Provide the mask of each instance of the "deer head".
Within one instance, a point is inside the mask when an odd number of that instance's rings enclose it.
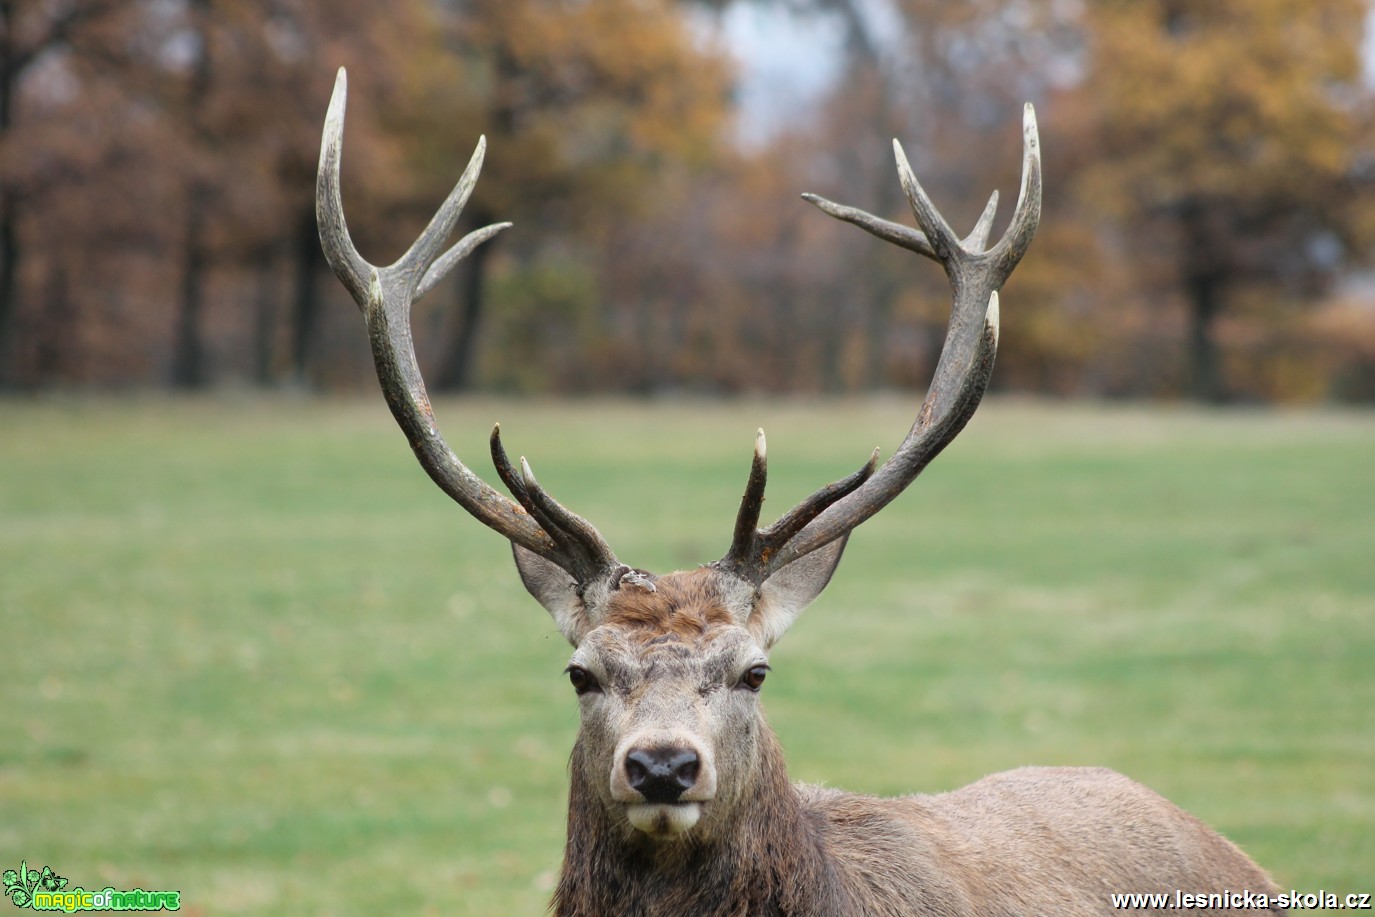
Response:
[[[347,81],[341,69],[327,114],[317,184],[317,212],[326,259],[363,311],[381,391],[423,468],[467,512],[511,542],[520,578],[575,649],[566,671],[580,703],[581,729],[572,764],[574,783],[591,796],[610,825],[655,844],[720,836],[741,817],[742,801],[759,786],[761,760],[770,753],[758,695],[768,672],[768,651],[832,578],[851,530],[890,503],[963,428],[981,400],[990,379],[998,337],[998,290],[1022,258],[1040,220],[1041,175],[1036,123],[1030,105],[1025,109],[1021,190],[1008,232],[994,247],[986,245],[998,199],[995,193],[969,236],[958,240],[912,174],[900,145],[894,145],[899,176],[920,232],[811,195],[803,196],[827,213],[941,264],[949,279],[954,303],[948,333],[931,386],[912,427],[893,455],[880,466],[878,449],[856,473],[820,489],[766,528],[759,526],[767,472],[765,436],[761,430],[727,554],[696,570],[658,575],[622,564],[594,526],[553,499],[539,484],[524,457],[512,464],[494,427],[490,442],[493,464],[511,496],[504,496],[471,472],[448,447],[436,424],[413,349],[410,306],[474,248],[511,224],[479,228],[440,253],[477,180],[486,146],[482,140],[452,193],[414,245],[390,267],[374,267],[359,255],[348,236],[338,182]]]

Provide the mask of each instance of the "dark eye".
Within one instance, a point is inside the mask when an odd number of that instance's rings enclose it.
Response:
[[[566,671],[569,677],[570,682],[579,696],[590,691],[600,690],[600,686],[594,675],[582,667],[570,665]]]
[[[765,679],[770,667],[763,665],[759,665],[751,668],[743,675],[740,682],[741,686],[755,692],[759,691]]]

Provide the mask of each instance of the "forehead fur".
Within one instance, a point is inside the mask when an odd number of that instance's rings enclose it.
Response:
[[[684,641],[693,642],[720,628],[739,623],[749,610],[740,608],[740,597],[722,589],[720,574],[705,568],[666,575],[655,580],[655,592],[633,588],[619,590],[610,598],[603,624],[626,632],[633,638],[643,643],[664,635],[675,636]]]

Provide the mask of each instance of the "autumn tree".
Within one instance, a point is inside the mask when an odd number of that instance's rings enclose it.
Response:
[[[348,61],[360,75],[383,89],[388,83],[384,72],[435,31],[428,5],[420,0],[390,4],[384,12],[362,2],[323,4],[309,0],[185,0],[175,15],[164,11],[144,27],[184,54],[153,56],[145,94],[179,130],[183,183],[178,303],[169,380],[176,387],[197,387],[209,381],[210,367],[204,344],[208,288],[216,272],[258,274],[252,330],[252,377],[262,384],[274,381],[284,361],[294,382],[305,383],[318,318],[319,278],[323,269],[315,228],[313,189],[321,100],[327,98],[334,65]],[[371,134],[357,142],[354,158],[369,162],[377,146]],[[285,358],[275,353],[285,317]],[[283,292],[282,267],[289,276]]]
[[[469,147],[480,133],[488,136],[489,152],[483,174],[464,220],[471,226],[502,220],[512,220],[522,229],[500,243],[531,270],[545,257],[555,257],[575,286],[616,267],[599,254],[598,242],[615,222],[633,220],[657,205],[654,189],[674,169],[703,163],[713,155],[725,121],[729,73],[725,57],[701,45],[676,4],[667,0],[607,0],[593,4],[558,0],[469,0],[444,4],[448,38],[436,54],[412,54],[402,70],[409,94],[421,104],[409,106],[394,127],[417,138],[412,161],[431,184],[426,193],[432,201],[452,178],[456,147]],[[457,308],[434,379],[436,388],[464,388],[473,380],[476,338],[485,310],[489,264],[499,247],[489,244],[472,253],[454,288]],[[524,291],[539,298],[552,288],[537,283]],[[593,280],[587,296],[595,307],[601,280]]]
[[[43,4],[0,0],[0,162],[4,166],[0,180],[0,389],[18,381],[16,329],[20,315],[25,248],[22,233],[26,210],[37,209],[43,194],[51,186],[34,173],[34,159],[43,143],[34,144],[32,133],[27,139],[31,145],[21,147],[20,134],[29,118],[38,117],[55,103],[42,98],[55,92],[61,97],[64,65],[84,44],[88,51],[104,37],[99,27],[119,9],[115,0],[80,0]]]
[[[1188,390],[1199,400],[1217,401],[1230,395],[1218,339],[1219,319],[1244,296],[1307,300],[1366,253],[1362,227],[1370,225],[1367,196],[1357,193],[1372,180],[1370,91],[1362,84],[1360,44],[1368,8],[1362,0],[1337,0],[1317,5],[1300,0],[1218,0],[1206,4],[1161,0],[1107,0],[1084,7],[1090,65],[1078,91],[1082,133],[1073,139],[1090,154],[1071,191],[1105,226],[1118,228],[1119,270],[1135,271],[1137,285],[1165,300],[1175,290],[1187,305]]]
[[[403,244],[446,191],[478,133],[490,135],[492,156],[470,213],[474,219],[516,219],[524,225],[515,243],[483,248],[458,292],[476,315],[489,252],[502,251],[509,269],[501,275],[518,306],[504,317],[504,343],[519,347],[543,305],[570,305],[587,331],[607,320],[602,297],[611,262],[600,242],[615,224],[664,204],[651,190],[664,176],[710,159],[727,109],[728,74],[724,57],[704,46],[672,3],[472,2],[410,0],[384,5],[310,0],[84,0],[78,3],[0,4],[3,124],[24,129],[0,131],[0,289],[0,343],[7,375],[21,361],[25,379],[40,383],[62,365],[64,382],[104,378],[195,387],[230,378],[322,380],[332,373],[314,362],[352,353],[336,328],[352,328],[348,311],[319,308],[337,292],[324,280],[314,222],[313,189],[321,117],[336,67],[347,63],[369,103],[352,107],[345,187],[360,245],[383,252]],[[449,364],[467,369],[472,323],[455,322]],[[557,361],[572,366],[575,347],[566,337],[555,341]]]
[[[1064,59],[1075,51],[1075,24],[1056,0],[897,0],[883,5],[854,0],[737,0],[708,4],[719,9],[750,2],[825,25],[839,35],[837,77],[827,93],[756,154],[788,172],[783,197],[774,207],[785,207],[791,221],[814,219],[789,191],[811,190],[909,224],[912,218],[895,173],[890,141],[898,137],[922,180],[957,224],[972,225],[994,187],[1003,190],[1002,220],[1006,220],[1016,188],[1021,110],[1027,100],[1042,104],[1066,74]],[[887,385],[921,385],[929,378],[944,337],[949,308],[943,278],[914,268],[909,258],[870,244],[838,226],[822,225],[826,249],[813,248],[811,226],[777,235],[771,243],[796,246],[793,253],[775,252],[772,261],[782,269],[762,291],[777,321],[803,326],[823,343],[815,363],[824,388],[850,390]],[[1004,316],[1009,323],[1026,321],[1030,313],[1054,306],[1045,299],[1033,304],[1019,297],[1017,314]],[[1019,360],[1025,337],[1009,332],[1003,362]],[[792,280],[805,270],[810,283],[798,290]],[[786,303],[768,292],[787,289],[794,293]],[[743,169],[740,177],[759,176],[758,170]],[[768,260],[762,251],[754,263]]]

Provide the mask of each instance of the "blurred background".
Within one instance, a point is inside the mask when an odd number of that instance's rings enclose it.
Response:
[[[765,703],[795,779],[873,793],[937,792],[1025,763],[1109,765],[1152,787],[1237,841],[1289,891],[1375,892],[1375,338],[1375,25],[1363,0],[0,0],[0,869],[50,867],[74,886],[180,890],[186,914],[541,914],[563,849],[567,757],[577,726],[563,638],[517,582],[507,545],[448,502],[417,467],[379,397],[358,310],[322,262],[312,202],[321,128],[337,67],[350,72],[342,193],[357,247],[374,264],[396,259],[425,225],[485,133],[487,164],[459,229],[514,220],[417,305],[414,333],[441,425],[454,450],[482,474],[492,421],[562,502],[594,522],[626,562],[663,572],[724,554],[758,426],[770,435],[770,519],[908,429],[942,344],[950,295],[936,266],[816,212],[804,190],[912,225],[891,158],[894,136],[956,231],[968,231],[994,188],[1002,193],[1001,234],[1017,194],[1023,103],[1035,103],[1045,157],[1045,217],[1029,253],[1005,288],[995,388],[967,429],[901,498],[855,533],[831,587],[773,652]]]
[[[22,0],[0,4],[0,383],[9,389],[283,387],[329,390],[359,387],[368,361],[352,306],[322,264],[313,220],[313,181],[322,119],[337,66],[352,74],[344,189],[350,225],[365,256],[383,264],[402,252],[455,180],[480,133],[491,146],[465,228],[510,219],[517,227],[483,249],[420,306],[421,355],[434,389],[515,392],[845,392],[924,385],[939,349],[947,313],[943,281],[905,256],[814,212],[797,194],[812,191],[911,224],[892,165],[890,139],[900,138],[920,176],[956,227],[970,227],[991,189],[1003,190],[1002,226],[1015,201],[1022,103],[1036,103],[1046,155],[1046,219],[1031,254],[1009,284],[997,389],[1079,396],[1301,402],[1375,399],[1375,79],[1365,0],[1222,0],[1218,2],[1039,0],[406,0],[384,4],[314,0]]]

